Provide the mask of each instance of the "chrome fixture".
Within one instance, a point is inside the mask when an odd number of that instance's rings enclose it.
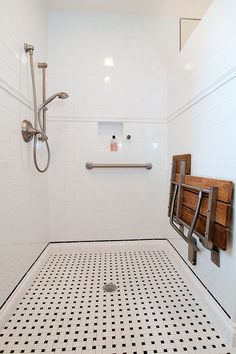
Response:
[[[46,99],[46,73],[47,63],[38,63],[38,68],[42,69],[42,103],[38,109],[37,101],[36,84],[35,80],[34,65],[33,57],[34,47],[26,43],[25,42],[24,47],[25,52],[29,54],[30,59],[30,63],[32,83],[33,96],[34,116],[34,127],[30,121],[26,120],[22,122],[21,130],[23,138],[25,142],[30,142],[34,138],[33,152],[34,162],[36,168],[40,173],[46,172],[50,164],[50,156],[51,158],[50,150],[48,142],[48,138],[46,134],[46,117],[47,105],[51,102],[56,98],[65,99],[69,97],[67,93],[63,92],[57,93]],[[48,156],[47,161],[45,168],[41,169],[38,164],[37,157],[37,144],[38,140],[45,142]],[[41,111],[43,114],[43,122],[41,122]]]
[[[30,53],[32,55],[34,50],[34,46],[26,43],[24,45],[24,49],[26,53]]]
[[[43,104],[39,107],[39,111],[40,111],[46,108],[46,106],[50,103],[56,98],[63,99],[67,99],[69,97],[67,93],[63,92],[59,92],[59,93],[53,95],[42,103]]]
[[[39,130],[35,129],[30,121],[26,120],[25,119],[22,123],[21,129],[23,138],[25,142],[30,142],[36,134],[41,134],[41,132]]]
[[[38,68],[42,70],[42,98],[43,104],[46,100],[46,75],[47,63],[40,62],[39,64],[38,62]],[[45,136],[46,134],[46,113],[47,112],[43,111],[43,130]],[[43,137],[40,137],[40,141],[41,139]]]
[[[45,97],[45,93],[43,93],[43,102],[39,108],[38,109],[38,116],[40,120],[41,115],[41,111],[43,112],[43,116],[42,131],[43,135],[38,139],[42,141],[43,141],[47,139],[46,130],[46,113],[48,109],[47,106],[50,103],[56,98],[62,99],[66,99],[69,97],[67,93],[63,92],[59,92],[59,93],[53,95],[46,100]],[[43,86],[44,88],[44,85]]]
[[[91,162],[87,162],[85,166],[86,168],[86,169],[90,170],[96,168],[144,168],[148,170],[151,170],[153,166],[151,162],[144,164],[95,164]]]

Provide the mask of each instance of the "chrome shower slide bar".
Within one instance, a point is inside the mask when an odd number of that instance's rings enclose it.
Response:
[[[90,170],[96,168],[144,168],[148,170],[151,170],[153,166],[152,163],[149,162],[145,164],[102,164],[98,164],[90,162],[87,162],[85,166],[88,170]]]

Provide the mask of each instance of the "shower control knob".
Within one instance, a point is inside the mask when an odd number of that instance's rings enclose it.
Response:
[[[33,127],[31,122],[27,120],[24,120],[22,123],[21,130],[22,136],[25,142],[27,142],[27,143],[31,141],[35,135],[41,134],[41,132]]]
[[[127,140],[130,140],[131,139],[131,135],[127,135]]]

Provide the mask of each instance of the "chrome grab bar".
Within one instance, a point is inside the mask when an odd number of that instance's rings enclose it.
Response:
[[[90,170],[94,168],[146,168],[147,170],[151,170],[153,166],[152,163],[149,162],[145,164],[98,164],[90,162],[87,162],[85,166],[86,168],[86,169]]]

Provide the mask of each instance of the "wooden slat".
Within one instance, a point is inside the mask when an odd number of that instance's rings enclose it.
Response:
[[[214,225],[214,245],[218,247],[223,250],[226,250],[227,246],[229,231],[228,229],[216,223]],[[184,206],[183,206],[182,211],[182,213],[181,217],[182,221],[189,225],[190,225],[194,216],[194,211]],[[195,229],[199,234],[204,235],[206,224],[206,218],[200,215],[197,222]]]
[[[185,179],[185,184],[206,189],[210,187],[218,187],[218,189],[217,200],[226,203],[231,203],[232,199],[233,183],[232,181],[221,180],[209,178],[192,176],[186,176]],[[176,173],[176,181],[179,181],[180,175]]]
[[[217,201],[216,210],[216,215],[215,222],[222,225],[222,226],[229,227],[230,223],[230,219],[231,205]],[[198,194],[196,193],[190,192],[189,190],[185,190],[183,194],[183,205],[184,205],[194,211],[196,208],[198,198]],[[201,215],[206,217],[207,215],[208,202],[208,198],[203,196],[200,212]]]
[[[181,161],[186,161],[186,172],[185,170],[186,175],[190,175],[191,173],[191,154],[187,154],[183,155],[174,155],[173,158],[173,162],[176,162],[176,173],[180,174],[180,165]]]

